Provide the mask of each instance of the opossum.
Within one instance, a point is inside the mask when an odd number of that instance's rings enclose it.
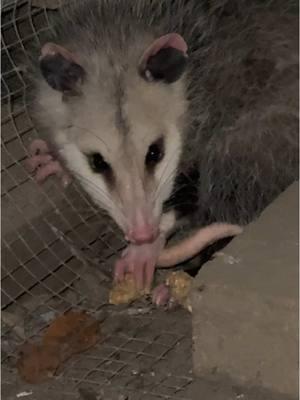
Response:
[[[140,285],[151,283],[155,266],[170,231],[184,219],[190,229],[200,228],[215,222],[244,225],[255,219],[271,200],[298,178],[298,17],[289,8],[294,2],[230,0],[77,0],[63,8],[53,34],[42,47],[33,72],[34,89],[32,110],[37,126],[48,133],[48,139],[69,172],[76,177],[95,202],[109,213],[122,230],[130,245],[116,264],[115,277],[121,280],[126,270],[132,269]],[[68,179],[60,164],[49,153],[50,146],[43,141],[32,145],[34,155],[29,162],[39,181],[56,172]]]

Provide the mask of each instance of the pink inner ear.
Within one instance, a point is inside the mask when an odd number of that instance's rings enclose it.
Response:
[[[175,33],[172,33],[162,36],[154,41],[151,45],[145,52],[142,57],[142,64],[145,65],[150,57],[154,55],[159,51],[164,48],[171,48],[169,47],[176,49],[180,51],[186,55],[188,48],[186,43],[182,37],[179,34]]]
[[[63,47],[54,43],[48,42],[42,47],[41,51],[41,55],[40,59],[48,55],[52,55],[59,54],[63,56],[66,59],[75,63],[80,64],[77,58],[76,54],[72,53]]]

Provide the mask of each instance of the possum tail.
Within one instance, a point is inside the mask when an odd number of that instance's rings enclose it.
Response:
[[[160,255],[158,261],[158,267],[165,268],[173,267],[175,265],[183,262],[193,257],[209,245],[219,240],[227,237],[239,235],[244,230],[240,227],[241,226],[223,223],[215,223],[195,231],[191,236],[183,240],[177,244],[168,248],[165,248]]]

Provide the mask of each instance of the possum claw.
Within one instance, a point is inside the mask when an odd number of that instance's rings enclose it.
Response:
[[[49,163],[53,160],[52,156],[49,154],[40,154],[38,155],[34,155],[26,161],[26,165],[29,172],[33,173],[35,171],[40,167],[44,166]]]
[[[33,156],[40,154],[49,154],[50,152],[49,146],[48,145],[46,141],[39,139],[34,139],[29,146],[29,151],[32,157]]]
[[[169,288],[164,284],[160,284],[153,290],[152,295],[152,302],[157,306],[166,306],[168,305],[171,298],[171,296]]]

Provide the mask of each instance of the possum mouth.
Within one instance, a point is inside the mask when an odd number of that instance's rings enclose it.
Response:
[[[215,223],[206,227],[196,230],[191,236],[172,246],[165,248],[161,253],[158,260],[157,266],[161,268],[169,268],[188,260],[197,255],[198,253],[209,245],[219,240],[224,238],[241,234],[243,230],[240,226],[236,225],[221,223]]]

